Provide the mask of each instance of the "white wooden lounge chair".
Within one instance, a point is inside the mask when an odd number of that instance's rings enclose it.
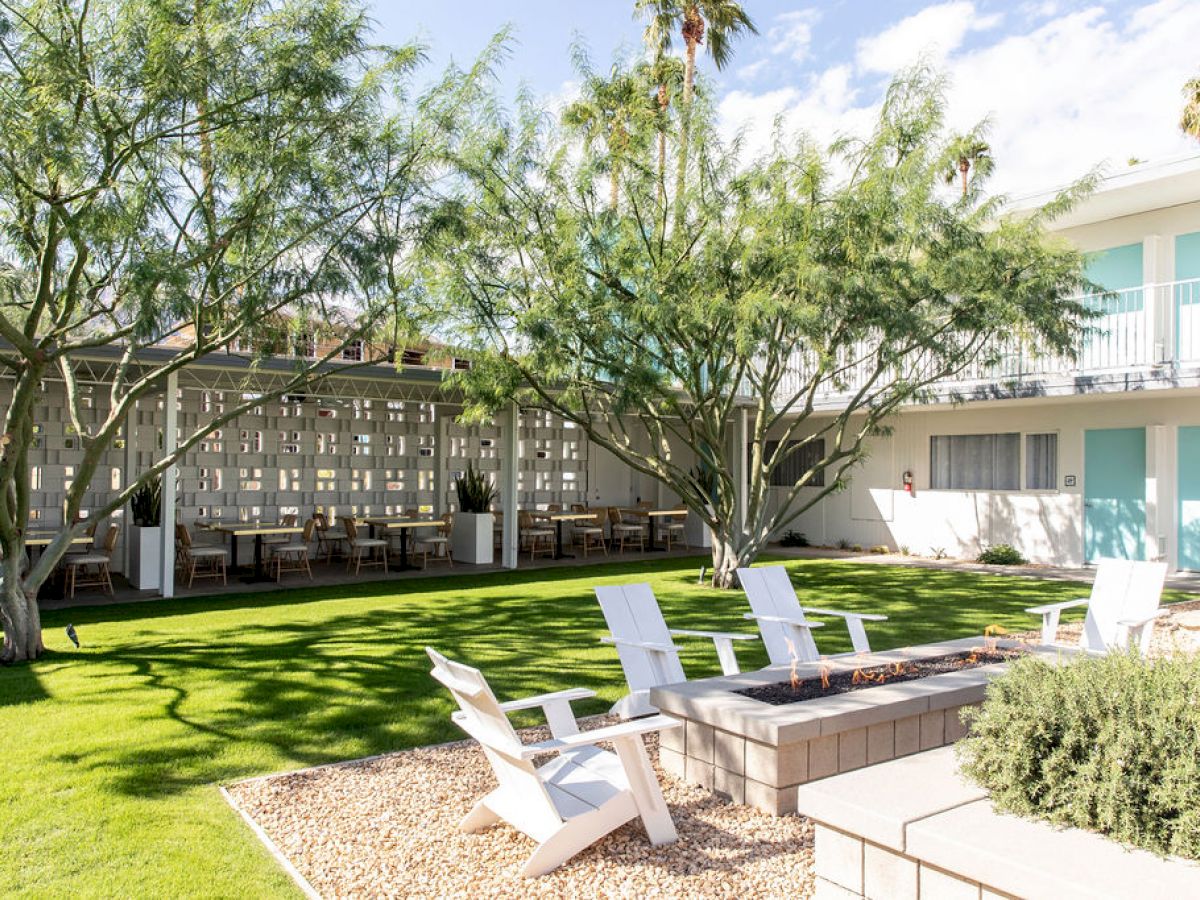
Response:
[[[1111,650],[1126,650],[1133,638],[1143,655],[1149,651],[1155,619],[1168,613],[1159,607],[1167,568],[1167,563],[1111,559],[1098,560],[1097,570],[1090,597],[1027,608],[1027,612],[1042,615],[1042,645],[1057,645],[1057,632],[1061,612],[1065,609],[1086,605],[1087,611],[1078,647],[1091,652],[1105,653]]]
[[[594,590],[611,633],[601,641],[615,645],[631,692],[616,703],[611,711],[625,718],[648,715],[658,711],[649,702],[650,688],[686,681],[673,637],[701,637],[713,640],[724,675],[731,675],[740,672],[733,647],[734,640],[757,640],[754,634],[668,629],[649,583],[598,587]]]
[[[680,722],[661,715],[580,733],[569,701],[596,696],[592,690],[572,689],[500,704],[480,671],[426,648],[433,665],[432,675],[450,691],[461,710],[451,715],[454,722],[479,742],[500,786],[476,802],[459,826],[464,832],[480,831],[501,819],[533,839],[538,845],[522,871],[526,877],[547,873],[620,826],[640,816],[652,845],[675,842],[677,834],[643,743],[643,734],[680,726]],[[533,744],[522,744],[506,715],[510,712],[542,706],[553,738]],[[533,758],[554,752],[556,757],[535,767]],[[616,753],[597,748],[598,742],[611,742]]]
[[[807,620],[806,614],[843,618],[850,635],[854,653],[871,651],[863,621],[885,621],[886,615],[848,612],[814,607],[801,606],[786,570],[782,565],[761,567],[737,569],[740,582],[749,600],[752,611],[744,617],[756,621],[771,662],[776,665],[789,664],[795,659],[804,662],[816,661],[821,655],[811,634],[811,628],[824,626],[822,622]]]

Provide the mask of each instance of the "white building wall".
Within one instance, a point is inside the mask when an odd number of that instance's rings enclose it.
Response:
[[[953,557],[975,557],[985,545],[1011,544],[1033,562],[1076,567],[1084,563],[1084,436],[1087,429],[1145,427],[1147,432],[1147,546],[1175,567],[1177,557],[1176,537],[1177,427],[1200,424],[1200,399],[1195,392],[1179,391],[1166,398],[1133,396],[1075,397],[1052,401],[1013,401],[904,411],[893,422],[893,434],[870,442],[870,457],[855,473],[847,490],[830,496],[779,530],[801,530],[813,543],[836,545],[840,540],[865,547],[881,545],[929,556],[941,550]],[[1014,432],[1058,434],[1058,489],[1042,491],[955,491],[930,489],[930,438],[935,435]],[[912,494],[903,489],[903,473],[913,473],[914,487]]]

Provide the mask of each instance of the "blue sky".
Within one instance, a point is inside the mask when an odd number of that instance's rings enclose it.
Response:
[[[702,64],[716,86],[722,123],[728,131],[747,130],[751,145],[764,141],[776,116],[822,140],[867,129],[889,76],[924,52],[951,77],[950,122],[964,128],[987,116],[992,123],[991,140],[997,160],[997,188],[1019,194],[1063,184],[1099,163],[1118,171],[1131,156],[1150,161],[1200,149],[1178,134],[1181,83],[1200,70],[1194,39],[1200,34],[1200,0],[1168,0],[1111,2],[1074,0],[949,0],[937,4],[912,0],[834,0],[815,4],[788,0],[750,0],[745,4],[761,32],[737,42],[732,64],[718,74],[706,58]],[[516,38],[501,77],[505,92],[512,93],[520,83],[559,101],[575,88],[566,48],[575,33],[583,34],[597,63],[607,62],[616,51],[637,52],[642,29],[627,0],[507,0],[451,0],[422,4],[376,0],[373,10],[383,39],[393,43],[416,37],[430,46],[431,66],[470,61],[502,25],[513,24]]]

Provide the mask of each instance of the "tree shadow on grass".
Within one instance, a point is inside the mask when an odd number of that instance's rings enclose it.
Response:
[[[59,761],[97,769],[113,792],[138,797],[163,796],[218,781],[381,753],[463,737],[450,721],[451,699],[430,677],[425,645],[482,668],[501,700],[575,686],[598,688],[601,697],[575,704],[577,715],[604,712],[625,690],[617,655],[599,640],[607,631],[591,587],[603,581],[651,581],[670,626],[750,631],[744,594],[698,587],[689,560],[671,559],[643,565],[620,563],[579,570],[557,570],[302,590],[285,594],[174,601],[157,610],[143,604],[87,610],[100,621],[133,622],[177,614],[297,607],[295,611],[209,624],[193,615],[178,632],[148,631],[118,646],[96,648],[72,661],[100,694],[134,702],[138,738],[100,741],[81,757],[73,750]],[[801,561],[787,564],[803,603],[889,614],[870,631],[876,649],[981,634],[987,624],[998,623],[1011,630],[1032,629],[1038,623],[1023,611],[1028,606],[1078,595],[1079,584],[873,565]],[[689,679],[720,674],[710,643],[686,641],[682,657]],[[833,621],[816,636],[824,653],[851,649],[845,630]],[[355,602],[353,611],[333,604],[316,617],[302,607],[312,601],[377,599],[379,605]],[[744,670],[766,664],[765,653],[758,643],[738,648]],[[536,712],[513,717],[518,726],[537,723]]]
[[[37,669],[27,665],[16,665],[9,667],[0,667],[0,707],[33,703],[47,699],[51,696],[45,687]]]

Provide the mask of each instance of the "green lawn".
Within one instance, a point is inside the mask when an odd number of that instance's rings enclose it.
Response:
[[[447,696],[431,681],[422,648],[427,644],[485,669],[499,695],[516,696],[579,685],[599,689],[599,699],[578,705],[578,713],[601,712],[621,695],[622,677],[613,648],[597,643],[605,628],[591,586],[648,578],[671,625],[746,630],[741,592],[717,592],[695,584],[699,560],[671,559],[549,571],[469,576],[138,604],[54,612],[45,615],[47,656],[36,664],[0,670],[0,728],[5,736],[0,766],[0,882],[9,896],[294,896],[296,892],[212,785],[236,779],[456,738]],[[1021,611],[1029,605],[1081,595],[1079,585],[832,561],[788,562],[808,603],[884,612],[892,618],[870,630],[876,648],[978,634],[989,624],[1028,629],[1037,623]],[[684,662],[692,678],[718,672],[710,645],[689,643]],[[831,626],[817,636],[827,653],[850,648],[843,630]],[[62,632],[67,622],[75,623],[84,647],[74,651]],[[742,649],[744,668],[765,662],[760,648]]]

